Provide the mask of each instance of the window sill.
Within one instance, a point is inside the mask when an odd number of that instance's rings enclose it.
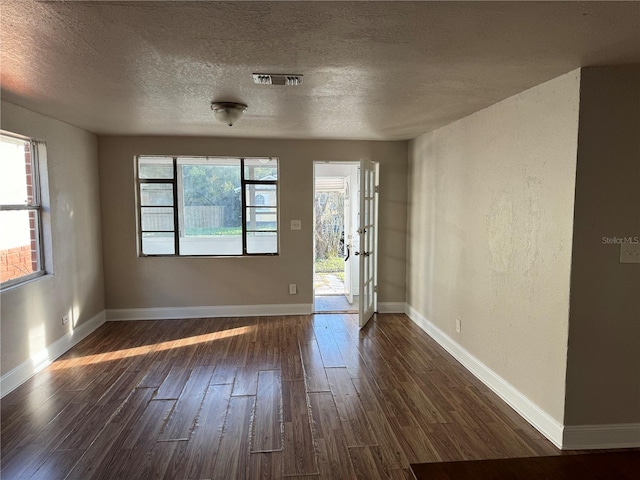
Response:
[[[0,293],[4,293],[15,289],[35,282],[49,277],[53,277],[53,273],[49,273],[41,271],[22,277],[18,279],[15,279],[15,284],[14,281],[9,281],[4,284],[0,287]]]

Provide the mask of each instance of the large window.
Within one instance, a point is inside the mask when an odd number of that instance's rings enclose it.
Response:
[[[38,151],[43,153],[44,145],[27,138],[2,131],[0,135],[0,282],[2,289],[13,286],[44,274],[41,235],[41,200],[38,165]]]
[[[144,256],[155,255],[208,256],[274,255],[278,253],[278,160],[270,158],[186,157],[138,156],[137,161],[139,253]]]

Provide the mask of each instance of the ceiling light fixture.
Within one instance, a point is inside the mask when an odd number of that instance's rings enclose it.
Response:
[[[231,126],[239,120],[248,107],[244,104],[232,102],[211,102],[211,108],[214,112],[215,118],[229,126]]]

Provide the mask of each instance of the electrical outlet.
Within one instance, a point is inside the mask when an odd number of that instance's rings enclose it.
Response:
[[[289,294],[293,295],[297,294],[297,285],[295,284],[289,284]]]
[[[291,220],[291,230],[301,230],[301,220]]]
[[[456,331],[457,333],[461,333],[461,320],[458,318],[456,318],[455,323]]]
[[[62,318],[62,324],[65,325],[69,322],[69,315],[64,315]]]

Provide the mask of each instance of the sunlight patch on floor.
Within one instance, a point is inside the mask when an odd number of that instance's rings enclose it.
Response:
[[[65,360],[61,360],[53,363],[49,369],[56,370],[105,362],[119,359],[148,354],[152,352],[162,351],[190,346],[245,334],[250,332],[256,327],[252,326],[245,326],[222,331],[212,332],[212,333],[183,338],[165,342],[126,349],[100,354]]]

